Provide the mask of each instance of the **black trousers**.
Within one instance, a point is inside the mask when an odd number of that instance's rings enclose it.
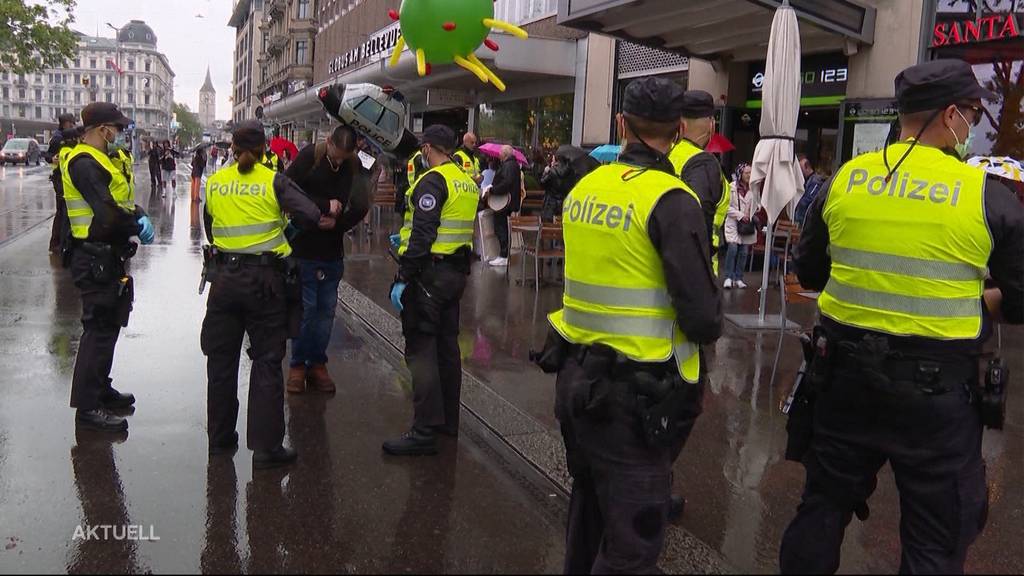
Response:
[[[80,249],[74,249],[71,259],[71,272],[73,280],[80,293],[82,301],[82,319],[83,333],[80,341],[73,374],[70,406],[85,411],[101,408],[101,397],[111,389],[110,375],[116,345],[121,327],[126,323],[131,304],[131,295],[123,292],[120,281],[122,274],[112,273],[110,281],[97,281],[92,274],[93,258]]]
[[[499,243],[500,257],[504,258],[508,258],[510,251],[510,234],[508,222],[509,213],[505,211],[495,212],[493,218],[495,234]]]
[[[983,528],[987,517],[988,500],[984,464],[981,454],[982,428],[977,410],[970,403],[963,379],[945,394],[928,396],[918,393],[897,395],[876,385],[860,369],[844,365],[836,368],[824,390],[819,390],[814,417],[814,438],[804,461],[807,474],[806,485],[797,514],[783,536],[780,559],[782,573],[835,573],[840,566],[840,551],[846,526],[851,522],[855,507],[867,501],[875,488],[878,470],[889,461],[900,493],[900,542],[902,549],[900,572],[912,574],[962,573],[967,551]],[[974,366],[967,365],[962,373],[974,374]]]
[[[54,171],[52,177],[55,195],[55,200],[56,212],[52,223],[51,234],[49,245],[49,252],[58,252],[61,250],[65,237],[70,225],[68,220],[66,204],[63,195],[63,187],[60,172]]]
[[[277,269],[243,264],[234,268],[221,266],[211,287],[201,334],[201,347],[207,358],[208,390],[208,437],[212,446],[231,443],[236,428],[239,403],[237,397],[239,367],[243,336],[248,334],[250,347],[248,353],[252,363],[250,375],[247,421],[247,444],[250,450],[271,450],[281,445],[285,434],[283,361],[289,334],[289,308],[285,290],[285,274]]]
[[[149,170],[151,178],[151,187],[154,189],[162,187],[162,174],[159,166],[151,163],[149,166]]]
[[[454,267],[440,262],[408,286],[403,296],[402,326],[406,344],[405,358],[412,375],[414,394],[414,428],[425,429],[435,426],[442,426],[453,431],[458,429],[459,423],[462,373],[460,349],[458,343],[460,316],[460,300],[466,287],[466,273]]]
[[[628,396],[631,386],[628,382],[611,379],[609,390],[616,391],[607,401],[605,410],[599,416],[575,408],[593,401],[593,381],[574,357],[570,357],[559,372],[556,382],[556,415],[560,422],[570,475],[573,479],[566,538],[565,574],[609,573],[644,574],[657,572],[657,562],[663,546],[671,496],[673,463],[683,447],[701,410],[703,383],[695,385],[679,418],[685,423],[673,444],[650,446],[643,434],[638,413]]]

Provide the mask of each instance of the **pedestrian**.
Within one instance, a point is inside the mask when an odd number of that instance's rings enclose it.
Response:
[[[815,171],[814,167],[809,158],[804,154],[798,154],[798,160],[805,179],[804,188],[804,192],[795,209],[794,218],[796,223],[800,226],[802,226],[808,208],[813,202],[819,192],[825,183],[825,179]]]
[[[564,199],[568,195],[579,180],[573,169],[571,160],[565,156],[556,153],[553,157],[551,164],[542,171],[539,182],[544,190],[544,194],[541,213],[542,220],[546,222],[552,222],[555,217],[561,217]]]
[[[49,253],[54,254],[62,254],[69,226],[67,218],[67,209],[63,193],[61,166],[64,160],[77,143],[77,134],[75,130],[76,118],[74,114],[66,113],[58,116],[58,128],[51,138],[46,155],[53,168],[50,178],[55,194],[55,205],[56,209],[51,229],[51,235],[49,243]]]
[[[218,165],[218,161],[220,154],[219,148],[215,145],[212,145],[210,152],[210,166],[213,172],[217,171]]]
[[[700,90],[692,90],[685,93],[682,108],[682,137],[669,156],[679,176],[700,198],[707,223],[707,232],[711,248],[711,261],[717,275],[722,230],[730,202],[730,184],[723,174],[721,166],[715,156],[704,151],[716,129],[714,100],[711,94]]]
[[[462,145],[453,155],[453,161],[479,186],[482,180],[482,174],[480,162],[476,152],[477,144],[477,136],[472,132],[468,132],[463,136]]]
[[[202,146],[198,146],[194,152],[191,164],[192,171],[191,176],[191,198],[192,202],[200,202],[200,192],[203,174],[204,174],[207,162],[207,158],[205,150]]]
[[[293,238],[291,242],[301,278],[303,315],[300,336],[292,341],[292,350],[287,390],[290,394],[300,394],[306,391],[334,394],[336,386],[327,369],[328,358],[326,353],[331,337],[338,300],[338,288],[344,272],[344,234],[358,224],[369,211],[368,181],[356,154],[356,132],[346,124],[336,128],[325,142],[304,148],[285,173],[311,198],[338,201],[344,208],[339,218],[323,217],[317,228],[304,231]]]
[[[520,211],[522,184],[522,173],[512,147],[508,145],[503,145],[500,151],[500,157],[501,163],[488,194],[495,197],[510,196],[506,207],[494,212],[494,230],[499,243],[499,256],[488,263],[491,267],[507,267],[509,263],[510,247],[510,232],[508,224],[509,214]]]
[[[790,445],[801,444],[806,448],[786,456],[803,459],[807,480],[796,516],[783,535],[780,556],[782,573],[836,573],[845,530],[855,513],[863,522],[868,516],[867,500],[875,489],[878,471],[888,462],[899,490],[901,573],[962,574],[968,549],[985,526],[988,501],[982,446],[983,426],[1000,427],[1005,398],[979,380],[979,360],[995,321],[1024,324],[1024,209],[998,179],[964,163],[974,127],[984,119],[983,102],[996,96],[979,84],[969,63],[959,60],[935,60],[903,70],[895,79],[900,131],[898,142],[848,161],[809,207],[796,253],[796,269],[802,286],[822,293],[808,382],[813,400],[800,434],[790,428]],[[996,288],[985,290],[989,273]]]
[[[616,120],[624,147],[617,161],[599,168],[584,177],[566,199],[563,223],[565,246],[565,289],[562,308],[548,317],[553,330],[543,353],[545,371],[557,371],[555,412],[561,427],[572,482],[564,573],[656,573],[671,502],[672,468],[700,412],[707,369],[700,346],[712,344],[721,335],[721,302],[710,264],[705,219],[697,195],[680,180],[667,156],[678,136],[683,89],[669,80],[651,77],[633,81],[626,89],[622,109]]]
[[[176,158],[180,157],[180,153],[173,149],[169,140],[164,140],[160,156],[160,165],[162,172],[163,190],[162,197],[166,197],[166,188],[169,184],[174,193],[176,190]]]
[[[115,347],[121,328],[127,326],[134,296],[134,281],[127,271],[127,265],[137,246],[129,238],[137,236],[143,244],[152,244],[155,236],[154,228],[145,212],[134,203],[133,189],[121,168],[115,166],[110,157],[123,142],[123,131],[131,122],[114,104],[99,102],[87,105],[81,112],[83,136],[68,155],[63,175],[63,187],[71,230],[71,276],[81,295],[83,331],[74,368],[71,395],[71,407],[76,409],[76,424],[80,427],[106,432],[124,432],[129,426],[124,418],[111,414],[108,410],[128,408],[135,403],[134,395],[121,393],[112,387],[110,375]]]
[[[237,447],[238,373],[244,335],[248,335],[248,354],[251,360],[247,425],[247,445],[253,452],[253,467],[259,469],[283,466],[295,462],[296,450],[284,446],[284,377],[281,365],[290,331],[290,317],[298,308],[298,278],[289,277],[286,259],[292,251],[285,234],[286,212],[299,229],[314,229],[323,214],[337,215],[341,206],[337,201],[312,201],[290,179],[263,166],[259,161],[265,154],[266,138],[261,124],[256,120],[239,122],[232,135],[232,151],[238,162],[214,174],[209,180],[205,212],[207,236],[212,245],[203,277],[212,284],[201,336],[201,348],[207,357],[209,454],[214,455],[233,453]]]
[[[149,141],[147,145],[148,146],[147,157],[148,164],[151,181],[151,188],[154,192],[159,189],[162,190],[163,186],[163,181],[161,169],[161,160],[162,148],[156,141]]]
[[[751,192],[749,182],[752,168],[747,163],[740,163],[733,175],[730,191],[727,215],[724,227],[724,234],[727,245],[724,274],[725,278],[723,285],[725,289],[736,288],[743,289],[747,287],[743,279],[745,266],[748,258],[750,247],[757,243],[757,233],[755,195]]]
[[[393,455],[437,454],[436,434],[457,437],[459,432],[460,398],[462,376],[459,343],[459,305],[470,269],[474,222],[480,197],[477,185],[449,158],[456,145],[455,133],[444,125],[432,125],[426,129],[420,139],[420,149],[429,169],[408,192],[405,222],[400,233],[391,237],[391,244],[398,248],[399,270],[391,291],[391,302],[400,313],[405,341],[405,358],[411,372],[414,398],[414,414],[412,426],[400,439],[383,443],[383,451]]]

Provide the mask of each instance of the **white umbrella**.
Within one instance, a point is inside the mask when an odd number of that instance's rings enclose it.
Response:
[[[768,49],[762,97],[763,103],[760,130],[761,139],[755,148],[750,182],[751,188],[759,197],[759,202],[768,212],[768,225],[759,314],[754,322],[736,322],[747,327],[764,327],[773,226],[784,208],[789,208],[790,216],[804,189],[804,178],[796,160],[794,144],[801,98],[801,44],[797,17],[788,0],[784,1],[774,15]]]

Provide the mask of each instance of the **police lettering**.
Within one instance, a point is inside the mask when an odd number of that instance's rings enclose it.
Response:
[[[885,176],[877,175],[871,178],[869,171],[862,169],[851,170],[846,192],[851,193],[855,187],[865,187],[868,193],[873,196],[884,196],[914,200],[927,200],[937,204],[945,204],[948,199],[951,206],[956,207],[959,199],[962,182],[957,180],[952,188],[946,183],[912,178],[909,172],[902,173],[897,170],[887,182]]]
[[[239,196],[266,196],[268,192],[266,184],[249,184],[232,181],[225,184],[214,182],[209,182],[207,194],[219,194],[222,196],[234,195]]]
[[[479,190],[474,183],[468,182],[464,182],[459,180],[455,180],[451,183],[456,191],[474,194],[479,194]],[[410,163],[410,165],[410,171],[412,168]]]
[[[631,204],[626,208],[619,206],[595,202],[593,197],[587,196],[582,203],[577,199],[566,202],[563,208],[563,217],[573,222],[584,222],[590,224],[607,227],[614,230],[620,228],[625,232],[629,232],[635,207]]]

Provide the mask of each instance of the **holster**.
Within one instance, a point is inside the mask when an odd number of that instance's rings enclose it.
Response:
[[[816,327],[808,338],[803,339],[804,367],[799,373],[789,401],[787,425],[787,441],[784,458],[791,461],[802,462],[813,441],[814,413],[817,392],[826,388],[832,376],[832,358],[833,344],[821,327]]]
[[[90,274],[93,281],[100,283],[110,283],[124,276],[126,263],[135,253],[137,245],[133,243],[129,243],[121,247],[116,247],[107,243],[80,241],[75,243],[75,247],[90,257]]]
[[[219,266],[217,258],[218,250],[215,246],[208,245],[204,245],[202,249],[203,259],[202,279],[204,284],[215,282],[219,271]]]
[[[574,416],[579,417],[585,416],[597,420],[606,420],[609,416],[613,371],[619,355],[615,350],[605,345],[598,345],[573,347],[584,378],[573,396],[572,412]]]
[[[993,358],[988,362],[984,378],[984,387],[975,391],[982,423],[985,427],[1002,431],[1004,424],[1008,397],[1007,392],[1010,374],[1008,365],[1000,358]]]
[[[666,370],[661,374],[640,370],[635,372],[632,386],[637,398],[637,410],[648,445],[666,447],[671,446],[683,436],[700,411],[700,384],[692,384],[683,380],[677,370]]]

